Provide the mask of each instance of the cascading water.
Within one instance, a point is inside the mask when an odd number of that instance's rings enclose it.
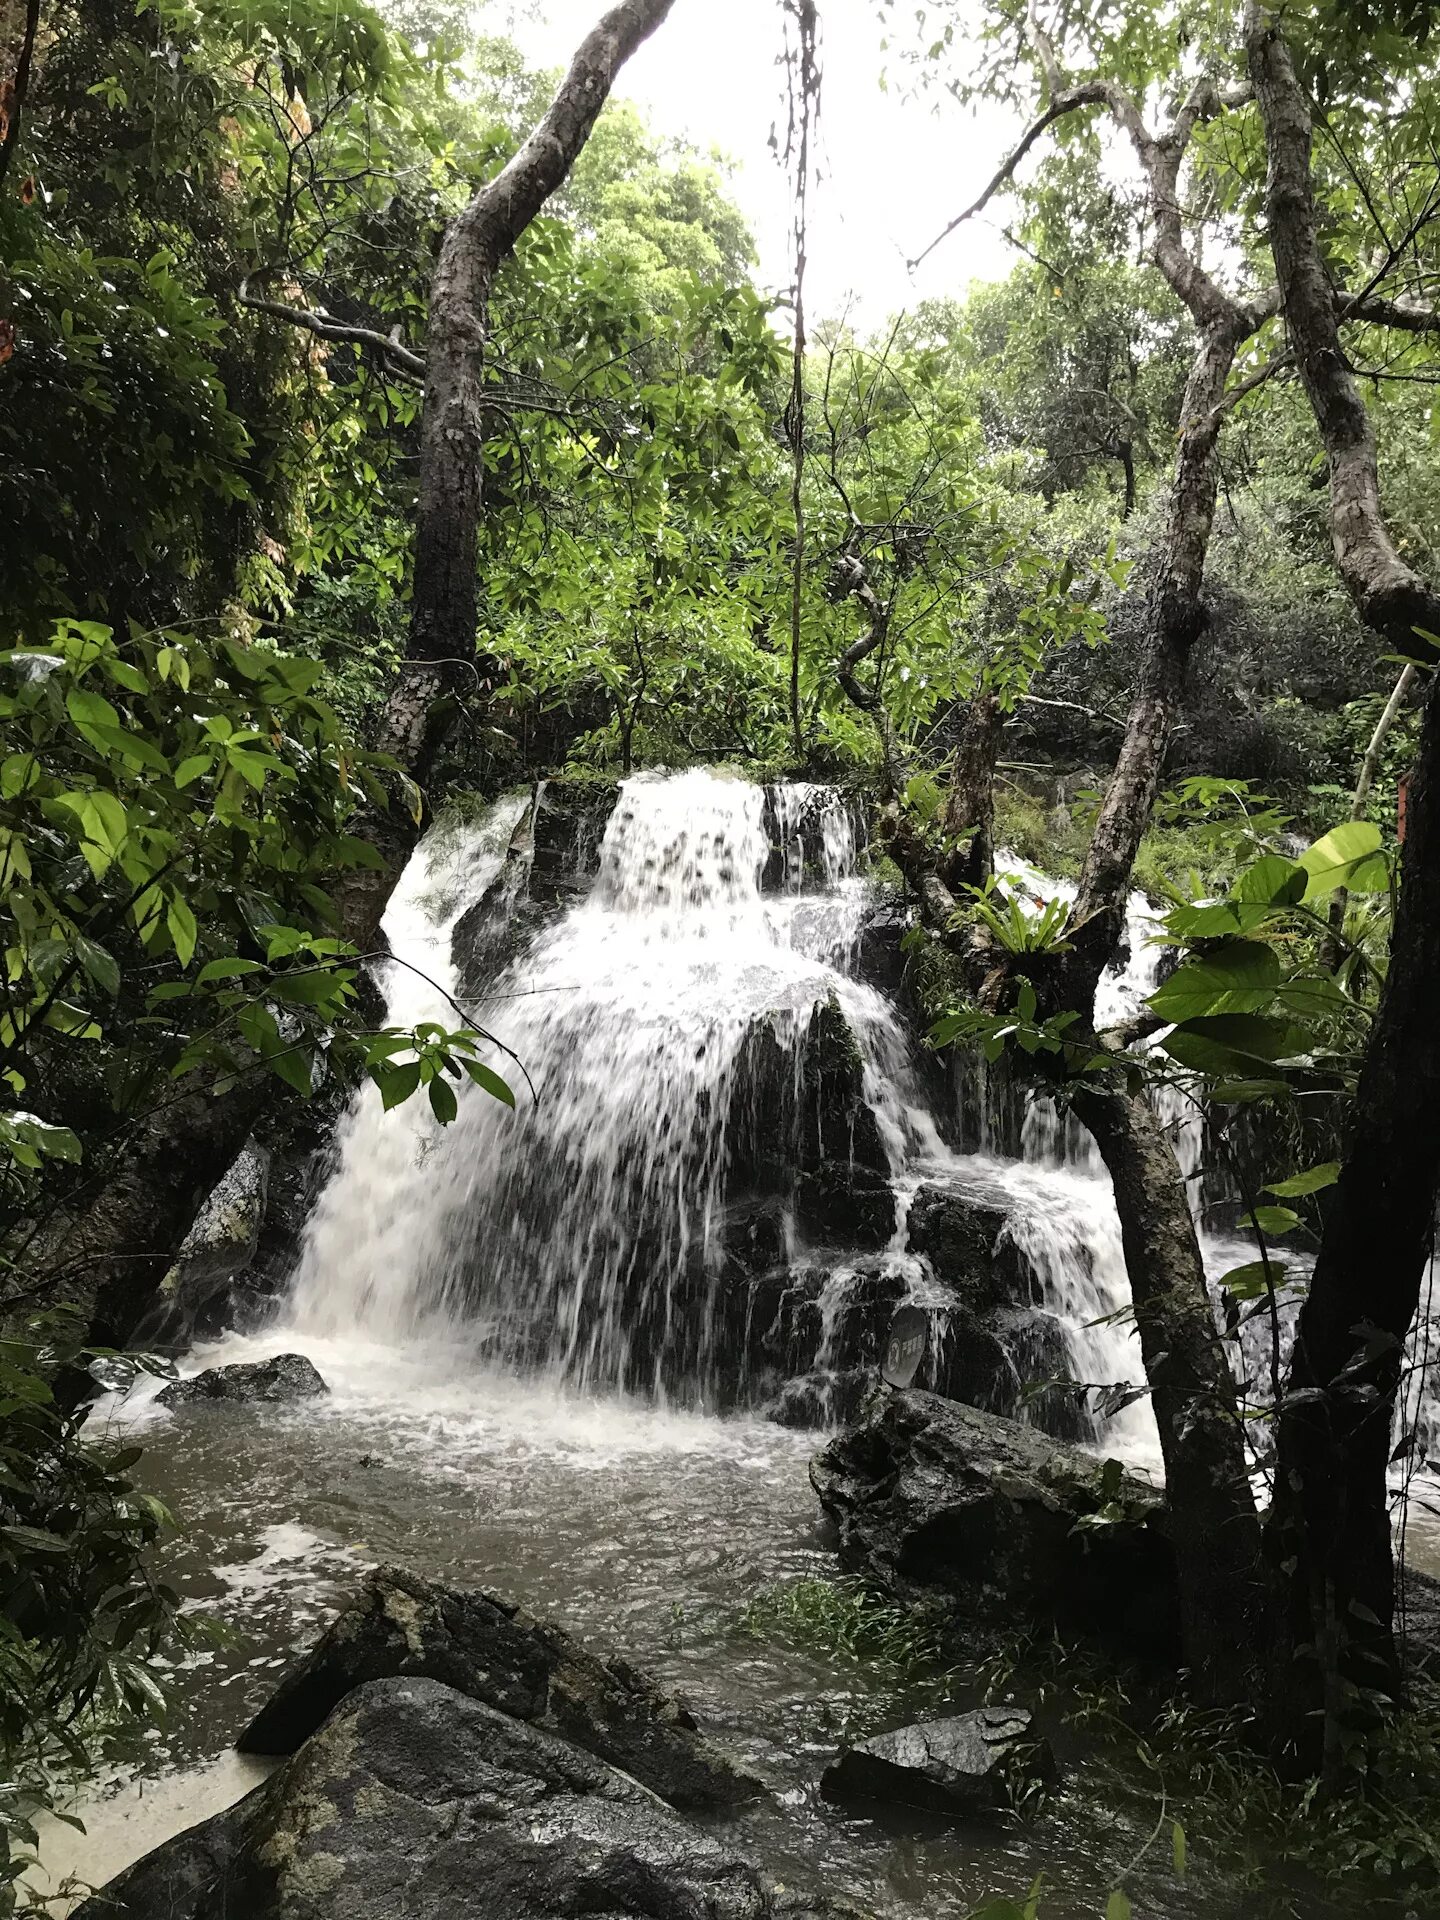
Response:
[[[815,1009],[833,1001],[861,1052],[861,1089],[895,1193],[894,1233],[866,1267],[829,1251],[819,1286],[817,1376],[830,1376],[849,1292],[870,1278],[932,1311],[938,1331],[932,1375],[949,1334],[945,1290],[908,1242],[908,1205],[923,1183],[976,1192],[1008,1213],[1006,1230],[1073,1382],[1140,1385],[1139,1350],[1124,1312],[1130,1293],[1109,1181],[1090,1136],[1043,1098],[1030,1099],[1020,1122],[984,1123],[972,1152],[958,1152],[926,1100],[908,1039],[892,1002],[852,971],[874,892],[859,870],[854,814],[832,790],[798,783],[769,789],[703,770],[628,780],[608,821],[594,884],[488,984],[475,1011],[524,1064],[525,1078],[498,1056],[516,1091],[515,1113],[467,1085],[455,1123],[442,1130],[419,1100],[385,1116],[372,1089],[359,1100],[341,1144],[338,1168],[311,1220],[288,1312],[295,1335],[465,1352],[474,1362],[588,1389],[715,1407],[736,1399],[735,1358],[725,1350],[723,1223],[746,1090],[747,1044],[762,1026],[780,1046],[796,1084]],[[412,864],[386,922],[394,956],[386,983],[393,1019],[454,1018],[452,936],[464,909],[508,890],[495,884],[529,845],[525,799],[507,798],[474,824],[431,841]],[[1127,955],[1104,979],[1096,1014],[1105,1025],[1136,1011],[1155,984],[1160,951],[1154,913],[1139,894],[1131,900]],[[1160,1094],[1198,1209],[1201,1126],[1198,1105],[1177,1087]],[[1155,1430],[1140,1399],[1089,1429],[1132,1457],[1153,1457]],[[1069,891],[1004,855],[1000,869],[1037,900]],[[786,1221],[784,1256],[798,1270],[810,1255],[793,1216]],[[1213,1242],[1216,1270],[1235,1263],[1233,1246]]]
[[[606,832],[595,886],[500,977],[478,1011],[520,1058],[533,1089],[516,1078],[516,1114],[471,1088],[462,1093],[458,1119],[443,1133],[419,1114],[405,1140],[383,1138],[368,1094],[349,1130],[338,1172],[313,1220],[293,1298],[298,1331],[458,1341],[507,1368],[547,1372],[585,1388],[624,1388],[704,1399],[715,1385],[713,1231],[719,1212],[741,1047],[760,1019],[794,1046],[818,1003],[834,998],[866,1052],[866,1094],[897,1163],[908,1151],[913,1124],[902,1084],[905,1043],[894,1012],[879,993],[844,974],[830,957],[851,945],[865,908],[865,887],[854,879],[854,832],[847,808],[813,790],[781,789],[780,850],[791,892],[766,896],[760,885],[771,851],[762,789],[705,771],[627,781]],[[801,816],[816,819],[824,888],[818,897],[801,896]],[[408,939],[443,942],[447,924],[416,931],[408,916],[409,895],[391,939],[403,959]],[[516,815],[499,809],[477,836],[493,859]]]

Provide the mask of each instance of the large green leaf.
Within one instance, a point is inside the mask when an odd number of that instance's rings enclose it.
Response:
[[[1279,958],[1273,949],[1262,942],[1234,940],[1187,962],[1151,996],[1149,1005],[1158,1016],[1177,1023],[1220,1014],[1257,1012],[1269,1005],[1282,976]]]
[[[1161,1042],[1163,1049],[1180,1064],[1202,1073],[1230,1077],[1241,1077],[1252,1074],[1257,1063],[1266,1065],[1305,1051],[1307,1036],[1288,1021],[1256,1014],[1228,1014],[1193,1021],[1177,1027]]]
[[[1318,840],[1302,855],[1299,864],[1309,876],[1304,897],[1307,902],[1321,897],[1348,883],[1359,863],[1370,860],[1380,849],[1382,839],[1379,827],[1368,821],[1350,821],[1341,824]]]

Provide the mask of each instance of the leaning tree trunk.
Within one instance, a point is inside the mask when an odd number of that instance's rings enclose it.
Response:
[[[665,19],[675,0],[620,0],[583,40],[542,122],[506,167],[482,187],[446,230],[430,292],[410,634],[404,664],[384,711],[379,744],[421,788],[429,778],[446,732],[450,705],[485,676],[476,658],[479,530],[482,516],[489,305],[494,278],[522,234],[567,178],[626,60]],[[380,854],[380,866],[350,874],[338,889],[344,931],[358,946],[370,947],[392,890],[419,835],[419,806],[394,806],[365,820],[364,833]]]
[[[1440,971],[1440,723],[1432,681],[1411,782],[1390,961],[1354,1103],[1345,1163],[1326,1218],[1320,1254],[1299,1316],[1288,1393],[1280,1421],[1275,1526],[1283,1563],[1294,1563],[1295,1644],[1329,1650],[1323,1681],[1399,1685],[1393,1633],[1394,1581],[1386,1476],[1405,1341],[1415,1320],[1432,1241],[1440,1163],[1440,1024],[1434,1002]],[[1384,523],[1374,430],[1340,339],[1336,299],[1319,246],[1313,189],[1309,106],[1275,17],[1253,0],[1246,14],[1246,49],[1268,147],[1267,218],[1291,344],[1329,460],[1332,540],[1339,570],[1362,618],[1395,652],[1434,658],[1429,637],[1440,633],[1440,596],[1398,556]]]
[[[386,707],[379,741],[413,783],[423,784],[433,768],[449,702],[475,680],[478,537],[482,507],[485,357],[489,297],[494,276],[528,225],[563,182],[588,138],[621,66],[668,14],[674,0],[624,0],[606,13],[578,49],[543,121],[505,168],[481,188],[447,230],[433,283],[429,324],[411,632],[405,662]],[[120,1156],[117,1171],[89,1204],[46,1238],[47,1270],[63,1278],[84,1265],[84,1298],[99,1301],[97,1324],[108,1340],[122,1341],[133,1328],[129,1303],[144,1302],[135,1274],[163,1275],[200,1202],[238,1149],[253,1118],[248,1094],[195,1095],[180,1163],[169,1128],[145,1128]],[[361,950],[371,949],[391,893],[419,836],[419,804],[368,813],[356,827],[378,852],[379,866],[345,873],[332,887],[343,929]]]
[[[1121,939],[1135,858],[1152,814],[1170,735],[1179,713],[1191,651],[1203,625],[1202,594],[1205,564],[1218,496],[1218,442],[1226,387],[1239,346],[1256,330],[1257,319],[1249,310],[1224,312],[1202,334],[1182,401],[1182,424],[1163,540],[1149,562],[1147,617],[1140,678],[1117,761],[1085,855],[1069,931],[1072,953],[1065,966],[1065,1004],[1090,1013],[1097,981]]]

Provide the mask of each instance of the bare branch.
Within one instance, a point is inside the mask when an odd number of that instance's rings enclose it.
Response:
[[[1010,181],[1020,163],[1050,126],[1060,119],[1087,106],[1106,103],[1107,96],[1103,82],[1093,82],[1081,87],[1064,90],[1057,94],[1043,114],[1034,122],[974,202],[956,217],[915,257],[907,261],[907,267],[912,271],[922,264],[950,234],[981,212],[1000,189]]]
[[[237,298],[243,307],[278,319],[329,341],[367,345],[376,349],[401,372],[423,381],[425,370],[424,358],[405,347],[395,336],[388,336],[374,329],[337,322],[325,313],[249,294],[247,276],[241,280]]]
[[[1416,334],[1440,332],[1440,309],[1419,306],[1413,302],[1366,293],[1349,297],[1337,295],[1339,302],[1338,317],[1341,323],[1361,322],[1377,324]]]

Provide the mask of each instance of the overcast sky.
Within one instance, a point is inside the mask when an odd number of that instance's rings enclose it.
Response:
[[[995,226],[978,220],[959,230],[913,276],[906,266],[990,178],[1012,132],[1005,116],[979,117],[947,100],[907,97],[907,77],[895,56],[883,53],[876,0],[820,0],[823,29],[819,178],[812,191],[806,304],[812,322],[840,311],[852,293],[859,297],[855,318],[869,328],[926,297],[963,292],[973,280],[1003,277],[1015,257]],[[676,0],[672,15],[623,70],[617,91],[638,103],[657,132],[684,136],[705,151],[717,146],[736,163],[734,194],[748,217],[760,251],[760,278],[770,287],[790,284],[791,197],[787,174],[767,145],[773,123],[784,134],[783,22],[779,0]],[[535,65],[561,66],[603,9],[604,0],[492,0],[482,19],[489,31],[509,31]],[[890,91],[880,86],[888,65]]]

